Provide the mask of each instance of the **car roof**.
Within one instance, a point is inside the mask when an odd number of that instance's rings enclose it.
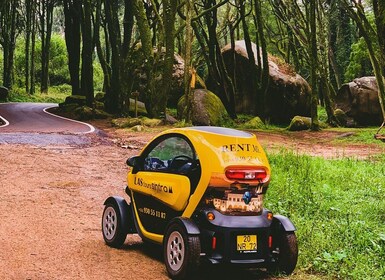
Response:
[[[207,126],[196,126],[194,127],[188,127],[183,129],[186,130],[191,130],[200,131],[208,133],[216,134],[225,136],[242,137],[249,138],[253,136],[251,133],[246,132],[234,129],[221,127]]]

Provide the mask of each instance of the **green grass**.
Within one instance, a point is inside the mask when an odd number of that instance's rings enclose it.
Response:
[[[10,102],[27,102],[50,103],[59,103],[64,102],[65,98],[71,94],[71,85],[61,85],[59,86],[53,86],[49,88],[48,93],[40,93],[36,88],[36,93],[32,95],[26,93],[24,89],[18,88],[13,89],[10,93],[9,98],[8,98]]]
[[[334,160],[298,155],[290,152],[269,155],[273,175],[266,198],[265,206],[274,212],[289,216],[297,228],[297,234],[299,245],[299,253],[298,274],[319,274],[331,279],[385,279],[385,156],[381,156],[374,161],[362,161],[350,158]]]
[[[366,128],[332,128],[325,130],[328,131],[336,131],[347,134],[346,135],[346,137],[341,137],[334,140],[335,143],[350,143],[371,144],[376,143],[376,144],[380,143],[380,140],[376,140],[373,135],[377,133],[378,127],[368,127]],[[380,132],[380,134],[385,134],[385,129]]]

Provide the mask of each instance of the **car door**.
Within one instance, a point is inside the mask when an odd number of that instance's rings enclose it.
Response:
[[[170,135],[164,135],[153,141],[143,152],[140,157],[140,164],[136,168],[135,172],[131,172],[128,177],[129,188],[132,192],[132,196],[138,217],[142,227],[147,232],[158,234],[163,234],[167,223],[173,218],[182,214],[188,202],[191,192],[191,170],[196,169],[198,160],[191,142],[185,136],[178,134],[172,134]],[[193,182],[198,175],[194,174]]]

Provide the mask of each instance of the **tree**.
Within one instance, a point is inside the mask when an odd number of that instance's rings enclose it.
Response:
[[[155,60],[155,57],[153,49],[151,31],[148,19],[147,18],[145,8],[142,0],[133,0],[134,12],[139,32],[141,43],[141,50],[146,58],[144,64],[144,71],[146,75],[147,81],[147,85],[145,91],[145,102],[147,111],[150,117],[153,117],[160,113],[155,110],[157,101],[156,96],[153,73],[154,73],[153,68]]]
[[[49,73],[48,68],[49,70],[50,49],[50,45],[52,32],[53,16],[53,10],[56,4],[56,0],[41,0],[39,3],[40,32],[40,36],[42,44],[41,61],[42,68],[41,75],[41,92],[45,94],[48,90],[49,78]]]
[[[81,0],[63,0],[64,13],[65,17],[65,36],[68,55],[68,65],[70,74],[72,90],[72,95],[80,94],[80,76],[79,72],[80,64],[80,48],[81,34],[80,30],[81,14],[82,11]]]
[[[17,29],[17,25],[19,18],[19,14],[17,10],[18,6],[18,0],[7,0],[2,3],[2,9],[0,12],[0,43],[3,48],[3,85],[11,90],[13,83],[13,74],[14,54],[16,45]]]
[[[318,95],[316,91],[317,85],[316,83],[317,79],[317,69],[318,61],[317,50],[316,17],[316,0],[310,0],[310,38],[311,44],[310,42],[311,74],[312,95],[311,100],[311,120],[312,118],[311,130],[319,130],[318,116],[317,112],[318,100]]]
[[[94,99],[93,74],[93,54],[94,44],[92,36],[91,7],[91,0],[83,0],[82,19],[81,23],[82,35],[82,58],[81,81],[81,89],[82,95],[86,96],[86,103],[88,107],[93,107]]]

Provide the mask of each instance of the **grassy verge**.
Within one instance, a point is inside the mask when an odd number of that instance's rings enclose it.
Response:
[[[374,161],[362,161],[351,159],[328,160],[321,158],[298,155],[290,152],[269,155],[273,173],[272,180],[268,192],[265,206],[273,211],[290,217],[298,229],[297,234],[300,250],[299,255],[298,274],[319,274],[331,279],[385,279],[385,156],[378,158]]]
[[[71,94],[71,86],[67,85],[61,85],[59,86],[54,86],[49,88],[48,93],[43,93],[37,92],[32,95],[26,93],[24,89],[16,88],[11,91],[8,99],[11,102],[27,102],[50,103],[59,103],[64,102],[65,98]]]

